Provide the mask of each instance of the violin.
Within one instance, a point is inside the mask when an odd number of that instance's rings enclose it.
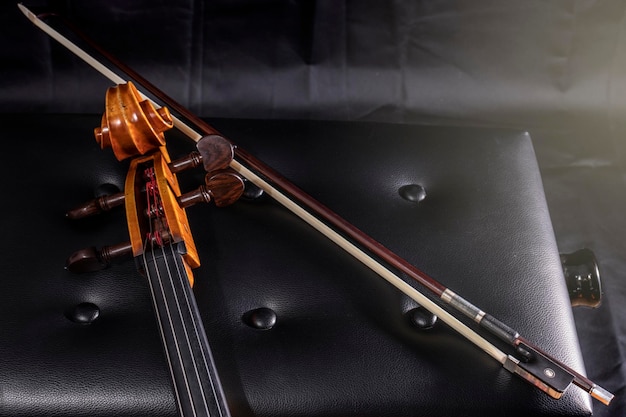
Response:
[[[287,180],[277,172],[241,148],[234,146],[203,120],[196,116],[87,37],[65,20],[65,25],[95,51],[136,82],[161,103],[188,121],[172,116],[173,124],[190,138],[201,143],[205,137],[215,137],[223,139],[232,146],[233,156],[228,166],[340,247],[399,290],[435,315],[446,324],[497,361],[508,371],[520,377],[554,399],[559,399],[569,386],[576,385],[607,406],[611,401],[614,395],[596,384],[588,378],[552,356],[522,336],[517,331],[473,304],[405,260],[357,228]],[[127,81],[114,71],[107,67],[56,31],[23,6],[19,5],[23,12],[33,23],[116,84],[123,84]],[[507,354],[468,325],[458,319],[452,312],[465,316],[490,336],[509,346],[512,352]],[[399,273],[410,278],[421,287],[421,291],[401,278]],[[436,301],[425,295],[422,291],[430,293]]]
[[[68,212],[67,216],[72,219],[78,219],[106,211],[123,204],[125,208],[130,241],[99,249],[91,248],[81,250],[71,255],[67,262],[67,269],[74,272],[94,271],[104,268],[116,259],[132,254],[139,271],[147,281],[180,416],[230,416],[229,410],[200,315],[192,290],[194,280],[192,270],[201,264],[184,209],[195,203],[212,201],[219,207],[227,206],[238,200],[244,189],[243,179],[227,167],[234,154],[232,145],[216,135],[204,137],[198,144],[198,151],[172,162],[165,146],[164,131],[173,127],[172,117],[166,108],[155,108],[149,101],[143,100],[132,82],[107,89],[106,98],[106,109],[100,126],[94,129],[95,137],[102,148],[111,148],[118,160],[131,159],[123,193],[98,198]],[[205,183],[193,191],[182,195],[176,173],[202,164],[207,171]]]

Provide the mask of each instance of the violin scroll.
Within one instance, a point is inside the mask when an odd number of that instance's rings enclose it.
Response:
[[[143,99],[132,82],[107,89],[105,102],[106,110],[102,117],[101,126],[94,129],[94,133],[96,140],[103,149],[111,147],[116,157],[120,161],[133,156],[143,155],[165,145],[164,131],[170,129],[174,126],[170,111],[165,107],[157,108],[149,101]]]

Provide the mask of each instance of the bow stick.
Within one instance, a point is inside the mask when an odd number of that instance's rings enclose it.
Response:
[[[505,369],[519,376],[553,398],[558,399],[572,383],[586,391],[594,398],[608,406],[614,395],[542,350],[523,337],[516,331],[472,304],[400,257],[307,194],[271,168],[239,147],[235,147],[235,156],[230,166],[285,207],[419,304],[437,316],[445,323],[498,361]],[[65,19],[64,24],[87,44],[129,76],[161,102],[191,122],[200,133],[179,119],[173,118],[176,127],[196,142],[206,135],[220,135],[217,131],[203,120],[178,103],[95,43]],[[417,281],[438,298],[441,302],[468,317],[481,327],[513,347],[521,359],[506,354],[455,317],[446,310],[403,280],[364,251],[370,252],[391,266]],[[126,80],[98,61],[40,19],[52,14],[36,15],[19,3],[19,8],[35,25],[116,84],[124,84]]]

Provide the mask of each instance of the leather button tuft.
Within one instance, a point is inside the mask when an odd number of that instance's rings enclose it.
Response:
[[[108,183],[103,183],[95,188],[94,193],[95,197],[108,196],[116,194],[120,192],[120,189],[116,185]]]
[[[271,308],[262,307],[247,312],[243,315],[242,319],[244,323],[251,327],[255,329],[264,330],[268,330],[272,328],[276,323],[277,319],[277,315]]]
[[[428,330],[434,327],[437,321],[437,316],[432,313],[423,307],[419,306],[408,311],[406,315],[412,325],[421,330]]]
[[[87,324],[91,323],[96,320],[99,316],[100,312],[99,308],[93,303],[85,302],[86,303],[81,303],[66,312],[66,317],[71,321],[75,323],[82,324]]]
[[[259,187],[254,184],[251,181],[247,180],[244,183],[244,190],[242,198],[249,201],[256,200],[264,195],[264,191]]]
[[[418,203],[425,199],[426,195],[426,192],[424,187],[420,185],[416,184],[408,184],[410,185],[405,185],[399,188],[398,192],[402,198],[408,201],[414,202]]]

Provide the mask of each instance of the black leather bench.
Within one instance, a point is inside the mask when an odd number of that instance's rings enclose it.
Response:
[[[392,416],[589,415],[590,397],[573,387],[557,402],[508,372],[481,351],[440,322],[427,331],[410,321],[415,304],[272,200],[264,196],[241,201],[228,208],[193,206],[188,211],[203,265],[195,271],[196,295],[233,415],[360,415]],[[218,129],[357,226],[450,288],[520,331],[523,335],[577,370],[584,370],[558,253],[529,134],[507,130],[409,126],[373,123],[215,120]],[[78,248],[122,242],[127,239],[122,210],[74,222],[63,218],[66,210],[113,186],[122,188],[127,164],[117,162],[109,151],[100,151],[91,134],[100,121],[98,115],[2,115],[0,136],[5,147],[2,168],[4,194],[0,333],[0,374],[2,402],[0,416],[67,416],[175,415],[175,408],[146,285],[129,260],[100,272],[76,275],[63,269],[66,257]],[[259,307],[275,312],[276,322],[269,330],[248,318]],[[178,133],[168,135],[172,156],[182,155],[194,147]],[[409,184],[422,186],[426,197],[417,203],[398,191]],[[202,172],[180,174],[187,188],[202,180]],[[95,306],[100,316],[90,321]]]

